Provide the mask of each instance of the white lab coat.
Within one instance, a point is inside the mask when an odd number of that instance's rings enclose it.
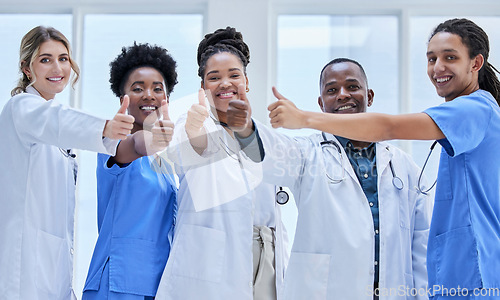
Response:
[[[267,203],[267,209],[273,210],[275,218],[276,237],[275,241],[276,275],[277,285],[282,286],[284,271],[288,256],[286,252],[286,234],[280,216],[280,210],[274,202],[275,189],[273,185],[261,183],[261,179],[253,173],[252,165],[259,166],[241,152],[239,144],[219,125],[209,117],[204,125],[209,133],[208,146],[201,156],[196,153],[189,142],[185,130],[185,114],[177,122],[173,142],[169,146],[168,157],[175,162],[176,170],[179,176],[178,211],[175,226],[174,238],[169,258],[162,277],[156,298],[160,300],[195,300],[199,299],[210,300],[230,299],[247,300],[253,299],[253,280],[252,243],[255,200]]]
[[[342,148],[346,180],[337,184],[330,184],[325,174],[325,168],[330,167],[329,176],[341,178],[339,156],[323,156],[320,143],[323,139],[320,133],[307,137],[290,138],[257,122],[255,123],[263,143],[265,155],[262,165],[264,170],[264,180],[275,184],[289,187],[293,193],[298,210],[296,232],[284,283],[284,296],[285,300],[302,299],[371,300],[374,280],[374,229],[371,211],[366,197],[346,154]],[[393,146],[382,142],[376,144],[376,160],[378,176],[378,189],[380,232],[380,299],[416,299],[410,296],[405,297],[399,289],[422,292],[423,296],[417,299],[426,299],[425,288],[427,282],[426,263],[426,250],[431,213],[431,202],[428,197],[416,192],[419,169],[405,153]],[[400,191],[392,185],[392,175],[389,165],[391,159],[396,174],[404,181],[404,188]],[[335,139],[333,135],[327,134],[327,139]],[[332,174],[332,169],[339,171]]]
[[[105,124],[104,120],[58,104],[55,100],[46,101],[30,86],[28,92],[15,96],[7,102],[0,116],[0,164],[2,169],[0,175],[0,299],[17,300],[67,300],[75,297],[72,288],[74,210],[75,206],[75,180],[76,160],[62,153],[60,149],[77,148],[110,153],[114,153],[115,144],[111,141],[105,146],[102,139],[102,132]]]

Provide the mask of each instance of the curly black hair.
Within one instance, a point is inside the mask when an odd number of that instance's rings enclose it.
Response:
[[[176,68],[177,64],[165,48],[156,45],[142,44],[138,44],[134,41],[134,45],[129,47],[123,47],[121,52],[110,64],[110,78],[111,88],[114,94],[118,97],[124,95],[124,86],[131,72],[140,67],[151,67],[159,71],[164,78],[168,96],[172,92],[174,87],[177,83],[177,75]]]
[[[203,40],[199,44],[197,54],[197,60],[199,67],[198,74],[203,80],[203,77],[207,61],[212,55],[223,52],[229,52],[239,57],[243,65],[245,74],[246,74],[246,67],[250,61],[250,53],[248,45],[243,40],[241,32],[236,31],[236,29],[228,26],[224,29],[218,29],[212,33],[206,34]]]

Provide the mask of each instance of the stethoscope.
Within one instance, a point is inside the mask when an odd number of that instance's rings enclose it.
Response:
[[[421,170],[417,183],[417,190],[422,194],[427,195],[430,190],[434,187],[437,181],[437,178],[434,182],[428,189],[424,190],[422,190],[421,185],[421,179],[426,166],[432,152],[434,148],[438,141],[434,141],[431,146],[427,157]],[[402,180],[398,177],[396,175],[393,168],[392,161],[389,162],[389,163],[393,178],[392,182],[395,187],[399,190],[403,189],[404,185]],[[389,150],[388,148],[387,146],[387,150]]]
[[[72,149],[65,149],[59,148],[59,150],[63,155],[64,156],[70,158],[68,157],[75,158],[76,158],[76,154],[72,153],[71,150]]]
[[[392,182],[393,185],[396,189],[401,190],[404,188],[404,184],[400,177],[397,176],[395,172],[393,166],[392,161],[393,160],[389,161],[389,164],[391,171],[393,177]],[[389,147],[387,147],[387,150],[389,150]]]
[[[341,165],[342,173],[342,177],[337,179],[329,175],[325,169],[325,174],[330,183],[335,184],[342,183],[345,179],[345,170],[343,157],[341,147],[333,140],[328,140],[324,132],[322,132],[323,141],[319,142],[322,148],[323,149],[333,146],[338,154]],[[392,183],[396,189],[401,190],[404,188],[404,184],[401,178],[396,175],[392,162],[393,161],[389,161],[389,164],[393,178]],[[283,187],[278,187],[279,190],[276,193],[276,203],[283,205],[287,203],[289,199],[289,196],[287,192],[283,190]],[[389,151],[389,146],[385,148]]]
[[[428,189],[424,190],[422,190],[421,185],[421,179],[426,166],[432,152],[434,148],[438,141],[434,141],[432,144],[428,155],[421,170],[417,183],[417,190],[422,194],[427,195],[430,190],[434,187],[437,181],[437,178],[434,182]],[[392,161],[389,162],[390,167],[393,177],[392,183],[398,190],[402,190],[404,186],[403,181],[397,176],[396,176],[392,163]],[[389,146],[385,149],[389,150]]]
[[[430,148],[429,153],[425,161],[420,173],[417,184],[417,188],[420,193],[427,195],[430,190],[436,185],[437,179],[434,182],[428,189],[424,190],[421,187],[421,179],[426,166],[434,148],[438,141],[434,141]],[[391,159],[389,162],[389,166],[393,177],[392,182],[393,185],[396,189],[401,190],[404,188],[404,184],[401,178],[396,174]],[[336,149],[339,154],[341,163],[342,170],[345,170],[343,163],[341,147],[337,143],[332,140],[327,140],[326,136],[323,132],[322,134],[324,140],[320,142],[322,149],[324,145],[333,145]],[[286,204],[289,200],[289,194],[280,186],[278,191],[276,193],[276,202],[281,205]],[[330,183],[339,183],[345,180],[344,173],[341,179],[334,179],[325,171],[327,177],[330,181]],[[389,147],[385,148],[389,151]]]
[[[283,191],[283,187],[280,186],[276,188],[280,189],[276,192],[276,202],[281,205],[285,205],[289,200],[289,195],[284,189]]]
[[[341,178],[337,179],[329,175],[327,171],[325,169],[325,174],[330,183],[335,184],[341,183],[341,182],[345,180],[345,170],[343,157],[342,153],[341,148],[335,141],[331,140],[327,140],[326,136],[324,132],[322,132],[323,141],[319,142],[321,146],[323,154],[324,152],[323,150],[327,149],[332,146],[336,149],[335,150],[334,152],[338,152],[339,158],[341,164],[342,174]]]
[[[78,166],[76,162],[76,154],[72,153],[71,150],[72,149],[66,149],[58,148],[60,152],[61,152],[63,156],[69,159],[73,159],[73,172],[75,184],[76,186],[77,180]]]
[[[335,146],[336,150],[339,154],[343,174],[341,179],[334,179],[325,171],[327,177],[330,181],[332,183],[339,183],[345,180],[345,174],[344,161],[342,157],[342,153],[341,148],[337,143],[332,140],[327,140],[326,136],[324,132],[322,132],[323,141],[320,142],[321,146],[323,147],[327,145],[331,145]],[[404,184],[401,178],[396,175],[392,162],[392,160],[389,161],[389,166],[393,177],[392,179],[392,183],[395,188],[399,190],[401,190],[404,188]],[[387,148],[385,149],[389,151],[389,147],[385,147]]]
[[[437,179],[437,178],[431,186],[431,187],[423,191],[421,187],[421,179],[426,166],[431,154],[432,154],[434,148],[437,143],[437,141],[434,141],[430,148],[429,154],[428,155],[425,161],[419,176],[417,184],[417,188],[419,192],[425,195],[427,195],[430,190],[436,185]]]

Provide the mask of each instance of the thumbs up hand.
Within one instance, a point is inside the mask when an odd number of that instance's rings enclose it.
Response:
[[[206,108],[205,91],[200,88],[198,94],[198,98],[199,102],[194,104],[190,108],[187,113],[187,118],[185,128],[187,134],[190,139],[196,138],[200,136],[205,134],[205,131],[203,125],[205,121],[209,115],[207,107]]]
[[[306,127],[304,123],[306,119],[304,116],[304,112],[296,107],[294,103],[283,96],[279,93],[274,86],[272,89],[274,95],[278,100],[270,105],[268,106],[270,121],[273,128],[277,128],[281,127],[291,129],[298,129]]]
[[[228,102],[227,119],[227,123],[230,128],[235,132],[237,132],[240,136],[245,137],[249,136],[253,131],[253,126],[251,118],[251,107],[248,100],[246,96],[245,85],[241,84],[238,87],[238,93],[239,99],[232,100]]]
[[[166,100],[163,100],[160,108],[162,115],[161,119],[157,120],[151,130],[152,135],[152,139],[149,145],[148,154],[156,153],[165,149],[169,144],[172,139],[173,134],[174,130],[174,123],[170,119],[168,111],[168,104]]]
[[[208,143],[206,135],[206,130],[203,125],[209,114],[205,99],[206,97],[205,91],[200,87],[198,94],[198,103],[193,104],[187,113],[187,117],[185,126],[185,130],[192,146],[195,150],[197,152],[200,154],[206,149]]]
[[[103,132],[103,136],[108,138],[117,140],[119,139],[124,140],[130,134],[134,124],[135,120],[133,116],[125,114],[129,105],[129,99],[128,95],[124,95],[121,106],[117,113],[112,120],[107,120]]]

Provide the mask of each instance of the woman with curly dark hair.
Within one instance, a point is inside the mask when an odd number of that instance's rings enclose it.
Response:
[[[168,163],[155,153],[165,149],[171,140],[174,126],[168,115],[168,98],[177,82],[176,63],[167,50],[161,47],[135,43],[131,47],[123,48],[121,53],[111,64],[110,77],[111,89],[121,102],[129,98],[128,113],[135,118],[132,134],[118,144],[116,155],[98,155],[97,174],[98,190],[98,223],[99,235],[93,255],[83,293],[83,299],[153,299],[156,294],[161,275],[169,255],[177,206],[176,202],[177,188]]]
[[[286,234],[275,199],[276,186],[263,183],[253,175],[254,161],[243,153],[231,129],[227,127],[226,114],[229,100],[246,98],[249,83],[246,71],[250,56],[249,49],[242,36],[235,28],[227,27],[206,35],[199,45],[197,57],[201,82],[199,102],[193,105],[186,114],[178,119],[173,143],[169,150],[169,156],[174,158],[179,179],[179,208],[171,254],[158,293],[158,299],[236,299],[240,300],[261,299],[276,299],[282,280],[287,257],[286,252]],[[207,109],[207,101],[212,109]],[[209,100],[205,100],[205,91]]]

